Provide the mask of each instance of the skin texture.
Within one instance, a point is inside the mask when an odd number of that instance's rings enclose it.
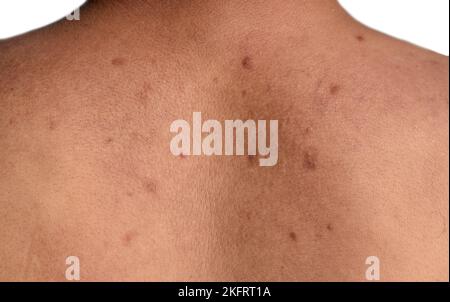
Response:
[[[74,255],[81,259],[81,279],[87,281],[364,281],[368,256],[377,256],[381,262],[381,281],[449,281],[448,184],[448,58],[366,29],[346,14],[334,1],[267,0],[263,1],[94,1],[81,9],[81,21],[63,21],[35,32],[0,43],[0,255],[0,280],[65,280],[66,257]],[[181,118],[191,122],[193,111],[201,111],[204,119],[279,119],[279,162],[275,167],[261,168],[254,157],[174,157],[170,152],[170,123]]]

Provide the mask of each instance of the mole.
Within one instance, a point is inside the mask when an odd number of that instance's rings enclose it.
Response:
[[[125,65],[126,61],[124,58],[118,57],[116,58],[115,58],[111,60],[111,64],[114,66],[121,66]]]
[[[330,86],[330,93],[331,95],[335,95],[338,94],[338,93],[340,90],[341,89],[339,85],[334,84]]]
[[[251,57],[247,56],[243,58],[241,63],[244,69],[251,70],[253,69],[253,65]]]
[[[326,227],[328,231],[332,231],[333,229],[333,228],[332,224],[328,224]]]
[[[51,131],[55,130],[57,126],[56,122],[52,119],[49,119],[48,126],[49,130]]]
[[[295,232],[291,232],[290,231],[289,236],[292,241],[297,241],[297,236]]]
[[[363,35],[357,35],[356,38],[359,42],[361,42],[365,41],[365,39]]]
[[[317,152],[315,148],[310,148],[304,152],[303,155],[303,167],[308,170],[316,170],[317,166],[318,157]]]
[[[144,188],[147,193],[155,193],[156,191],[156,184],[152,181],[149,180],[144,183]]]

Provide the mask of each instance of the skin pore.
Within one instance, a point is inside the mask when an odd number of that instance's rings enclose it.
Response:
[[[388,37],[358,24],[333,0],[199,1],[105,1],[97,0],[81,8],[81,21],[63,21],[35,32],[0,43],[0,275],[0,280],[65,280],[65,258],[76,255],[80,260],[82,281],[365,281],[366,259],[374,255],[380,259],[382,281],[448,281],[448,58]],[[170,124],[177,119],[191,120],[193,112],[201,112],[204,119],[279,120],[279,153],[277,166],[261,167],[253,156],[234,157],[174,156],[170,151]]]

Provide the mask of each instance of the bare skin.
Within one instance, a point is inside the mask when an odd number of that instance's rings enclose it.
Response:
[[[0,44],[0,280],[64,280],[66,256],[80,257],[82,280],[211,281],[365,281],[366,257],[377,256],[381,263],[383,281],[449,281],[448,188],[448,58],[377,33],[355,22],[333,1],[263,1],[164,1],[95,1],[82,9],[81,21],[60,23]],[[274,168],[260,168],[253,157],[174,157],[169,150],[171,122],[178,119],[190,120],[193,111],[201,111],[206,119],[278,119],[280,123],[280,160]]]

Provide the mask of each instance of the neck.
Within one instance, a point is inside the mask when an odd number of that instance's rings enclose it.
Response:
[[[220,32],[222,28],[234,32],[258,30],[262,31],[295,28],[299,30],[320,32],[326,29],[334,28],[346,15],[336,0],[251,0],[229,1],[199,0],[186,1],[178,0],[91,0],[88,6],[96,10],[98,15],[102,15],[106,18],[102,22],[123,24],[127,22],[139,23],[142,30],[168,28],[172,30],[192,28],[199,31],[213,29]],[[98,12],[99,8],[103,13]]]

